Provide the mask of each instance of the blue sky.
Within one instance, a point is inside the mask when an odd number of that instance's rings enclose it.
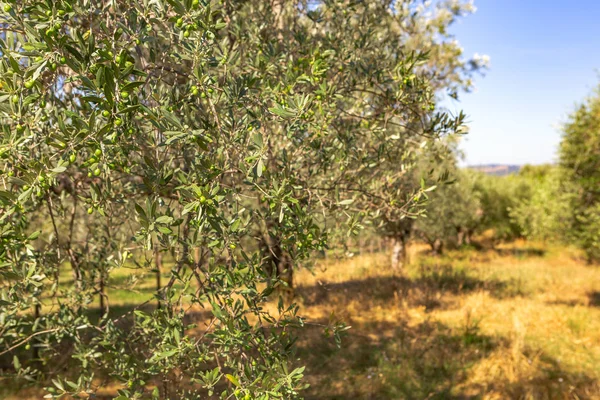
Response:
[[[475,52],[491,56],[491,67],[484,77],[476,77],[476,91],[461,96],[460,101],[451,103],[449,109],[463,109],[469,118],[471,131],[464,140],[461,147],[466,154],[466,164],[471,165],[491,163],[537,164],[555,161],[557,147],[560,140],[560,123],[566,121],[568,114],[600,83],[600,0],[474,0],[478,11],[455,24],[452,30],[470,58]]]

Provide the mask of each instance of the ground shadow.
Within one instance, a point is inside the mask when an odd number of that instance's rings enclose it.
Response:
[[[479,262],[488,262],[493,258],[498,257],[514,257],[518,259],[538,258],[546,256],[547,250],[537,247],[512,247],[508,248],[498,247],[490,243],[472,242],[471,244],[445,250],[441,255],[433,253],[431,249],[427,248],[422,249],[417,252],[420,256],[441,259],[448,257],[454,260],[475,260]]]
[[[541,257],[545,256],[547,252],[545,249],[533,247],[527,247],[523,248],[494,248],[493,251],[500,256],[511,256],[522,259],[524,258]]]
[[[579,306],[600,307],[600,292],[596,291],[593,291],[586,294],[588,298],[587,303],[583,299],[561,300],[557,300],[548,302],[548,304],[557,305],[562,305],[574,307]]]
[[[360,399],[482,399],[491,394],[490,398],[539,399],[590,398],[600,392],[598,381],[584,374],[574,374],[563,369],[560,362],[538,351],[524,349],[515,353],[512,342],[499,336],[489,336],[482,333],[477,322],[467,320],[461,325],[452,327],[427,318],[420,322],[413,320],[408,310],[394,309],[394,321],[387,318],[385,309],[395,307],[390,304],[398,293],[405,293],[404,302],[418,303],[424,300],[418,297],[420,292],[431,290],[444,296],[482,289],[506,295],[506,285],[501,282],[485,283],[459,273],[449,276],[441,270],[438,275],[427,273],[413,279],[402,277],[374,277],[340,283],[300,287],[298,292],[307,306],[323,307],[345,312],[345,305],[353,313],[343,318],[352,328],[346,332],[340,349],[318,324],[327,325],[327,320],[317,321],[299,331],[297,364],[306,366],[307,381],[312,385],[302,394],[307,400]],[[496,375],[493,379],[472,380],[472,369],[488,363]],[[505,361],[497,361],[498,353],[506,357]],[[520,364],[523,371],[514,371]],[[503,368],[510,372],[496,373]]]
[[[525,348],[522,354],[526,357],[536,357],[536,367],[533,371],[519,379],[510,379],[506,378],[491,380],[486,386],[470,387],[471,391],[475,390],[480,394],[477,398],[484,394],[492,393],[502,396],[493,398],[528,399],[596,399],[600,393],[600,382],[596,379],[583,373],[575,373],[565,370],[559,360],[529,348]]]
[[[321,282],[315,285],[309,286],[299,285],[296,290],[297,296],[302,300],[303,304],[309,306],[321,304],[329,304],[354,302],[365,307],[370,307],[376,302],[388,303],[390,301],[406,302],[411,306],[424,306],[428,309],[443,307],[445,298],[450,294],[455,296],[476,291],[486,291],[496,298],[505,298],[523,295],[518,286],[510,281],[490,280],[482,280],[470,275],[464,270],[458,270],[449,265],[432,267],[423,267],[419,276],[412,278],[402,276],[370,277],[334,283]]]
[[[298,349],[299,362],[306,366],[310,387],[305,394],[305,399],[462,399],[467,397],[454,393],[453,388],[466,379],[465,368],[486,356],[502,343],[477,331],[455,332],[441,323],[427,321],[417,325],[408,325],[406,320],[400,320],[396,323],[382,322],[354,325],[342,342],[342,348],[338,349],[330,339],[324,338],[317,327],[302,331]]]
[[[589,303],[590,306],[599,307],[600,307],[600,292],[596,291],[588,293]]]

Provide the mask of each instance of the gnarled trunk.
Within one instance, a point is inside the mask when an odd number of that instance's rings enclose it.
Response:
[[[263,233],[261,246],[263,255],[267,260],[265,267],[267,273],[272,280],[274,278],[284,283],[285,285],[280,286],[280,290],[289,301],[294,297],[293,272],[293,264],[291,256],[282,249],[280,237],[275,237],[269,233],[273,229],[269,229],[270,225],[271,224],[267,223],[267,231]]]

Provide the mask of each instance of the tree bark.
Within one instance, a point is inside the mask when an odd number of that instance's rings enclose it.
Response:
[[[100,316],[101,318],[105,316],[108,312],[108,305],[106,300],[105,279],[105,275],[103,270],[100,271],[99,290],[99,296],[100,312]]]
[[[404,266],[406,259],[406,241],[404,235],[400,235],[392,238],[392,253],[391,260],[392,270],[395,272],[401,272]]]
[[[435,239],[431,244],[432,254],[438,256],[436,255],[441,255],[441,254],[443,250],[443,241],[440,239]]]
[[[267,274],[273,279],[274,278],[284,283],[285,285],[279,287],[287,299],[291,300],[294,296],[293,273],[293,265],[291,257],[282,249],[280,239],[279,237],[273,237],[269,232],[275,231],[270,228],[271,223],[267,222],[267,231],[263,233],[262,246],[262,251],[267,260],[267,262],[265,266]]]
[[[472,240],[471,239],[472,235],[472,231],[471,230],[467,230],[465,234],[465,244],[467,245],[471,245]]]
[[[466,230],[462,229],[464,228],[459,228],[457,231],[457,247],[461,247],[466,243],[465,238],[466,240]]]

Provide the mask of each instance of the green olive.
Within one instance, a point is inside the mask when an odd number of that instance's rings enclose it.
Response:
[[[10,13],[12,10],[12,6],[9,4],[5,4],[3,8],[3,9],[6,13]]]
[[[31,89],[35,84],[36,83],[35,80],[28,80],[24,85],[27,89]]]
[[[104,110],[102,113],[103,116],[107,118],[110,116],[110,112],[108,110]]]
[[[96,168],[93,172],[93,173],[95,176],[99,176],[101,174],[101,170],[98,168]]]
[[[69,157],[69,159],[70,163],[74,163],[75,162],[77,157],[75,153],[72,153]]]
[[[87,213],[91,215],[94,211],[92,207],[91,207],[87,209]]]
[[[102,150],[100,149],[96,149],[94,153],[96,157],[100,157],[102,154]]]
[[[116,126],[121,126],[123,122],[122,119],[118,118],[117,118],[114,123],[115,123]]]

